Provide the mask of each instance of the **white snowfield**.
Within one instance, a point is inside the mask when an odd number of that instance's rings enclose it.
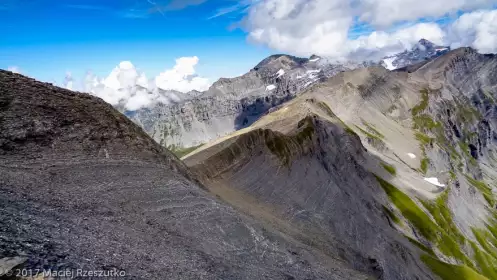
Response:
[[[397,57],[389,57],[391,58],[386,58],[382,61],[385,63],[386,67],[386,69],[390,70],[394,70],[397,68],[392,64],[393,62],[396,58]]]
[[[412,153],[408,153],[407,155],[412,159],[415,159],[416,157],[416,155]]]
[[[435,51],[439,52],[444,51],[449,49],[446,47],[442,47],[440,48],[436,48]]]
[[[279,75],[276,77],[280,77],[284,75],[285,73],[286,72],[282,69],[281,69],[275,74]]]
[[[306,73],[309,74],[318,73],[322,70],[320,69],[316,69],[314,70],[307,70]]]
[[[308,60],[311,62],[315,62],[319,60],[321,58],[317,57],[319,58],[315,58]]]
[[[441,187],[445,187],[445,184],[441,184],[438,180],[438,178],[432,177],[428,178],[424,178],[424,180],[434,185]]]
[[[269,85],[266,87],[266,91],[270,91],[275,89],[277,87],[274,85]]]

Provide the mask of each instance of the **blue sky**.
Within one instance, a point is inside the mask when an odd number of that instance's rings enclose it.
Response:
[[[91,71],[99,77],[104,78],[122,61],[130,61],[150,79],[173,67],[177,58],[197,56],[200,60],[195,67],[194,73],[213,82],[219,78],[237,76],[246,72],[264,58],[273,53],[287,53],[301,56],[320,55],[338,59],[377,59],[410,48],[421,38],[454,47],[471,46],[484,53],[497,52],[497,0],[373,0],[148,0],[0,0],[0,25],[2,29],[0,40],[0,68],[18,67],[22,73],[44,81],[61,82],[69,70],[76,81],[83,79],[87,71]],[[246,24],[244,30],[237,28],[242,21]]]
[[[241,19],[241,14],[237,13],[209,19],[221,9],[237,4],[232,0],[209,1],[196,5],[200,0],[190,0],[191,5],[181,5],[189,1],[163,1],[159,3],[145,0],[70,0],[66,1],[54,0],[2,0],[0,7],[0,23],[3,28],[0,40],[0,68],[19,67],[22,73],[46,81],[55,80],[59,82],[64,78],[66,71],[71,71],[74,77],[83,77],[86,71],[90,70],[100,77],[104,77],[122,61],[129,60],[138,68],[144,71],[150,78],[174,66],[176,58],[187,56],[198,56],[200,61],[196,68],[197,73],[214,81],[219,77],[239,75],[246,72],[258,62],[271,53],[270,49],[247,43],[246,34],[241,30],[232,27]]]

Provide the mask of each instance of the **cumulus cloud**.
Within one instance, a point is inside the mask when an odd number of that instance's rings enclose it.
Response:
[[[435,18],[443,16],[447,14],[454,13],[461,11],[469,11],[480,8],[491,7],[495,4],[495,0],[359,0],[358,15],[362,21],[370,23],[376,26],[388,26],[396,22],[411,21],[423,18]]]
[[[497,10],[492,10],[490,11],[480,11],[464,14],[454,22],[449,33],[452,43],[452,47],[471,46],[484,53],[497,53]]]
[[[70,90],[73,90],[73,80],[72,73],[70,72],[66,72],[66,74],[63,85],[64,87]]]
[[[11,66],[7,68],[7,70],[12,72],[15,73],[21,73],[20,68],[16,66]]]
[[[361,36],[354,40],[347,41],[345,52],[342,56],[347,56],[352,57],[357,60],[375,60],[388,55],[400,52],[406,49],[410,49],[415,44],[422,38],[426,39],[437,44],[443,44],[444,36],[444,32],[437,24],[429,23],[420,23],[415,25],[397,30],[397,31],[389,33],[382,31],[376,31],[366,36]]]
[[[176,65],[171,69],[165,71],[153,79],[147,79],[146,75],[140,71],[129,61],[124,61],[114,68],[106,78],[100,78],[90,72],[87,73],[83,83],[83,89],[91,94],[99,97],[114,106],[121,106],[127,110],[133,111],[159,103],[167,104],[171,102],[177,102],[189,96],[189,92],[195,90],[202,91],[208,89],[210,85],[208,79],[196,76],[195,67],[199,61],[198,57],[183,57],[176,60]]]
[[[261,0],[253,2],[243,22],[250,40],[280,51],[301,55],[317,54],[338,59],[373,59],[412,47],[418,40],[424,38],[439,44],[455,44],[457,40],[463,45],[470,45],[484,51],[495,48],[496,26],[495,11],[470,12],[462,15],[453,25],[441,26],[435,20],[442,16],[453,15],[459,11],[470,11],[478,8],[491,7],[495,0],[442,0],[438,1],[428,0],[356,0],[352,1],[334,0]],[[351,38],[351,34],[364,29],[366,32],[357,38]]]
[[[183,57],[176,60],[176,65],[171,69],[161,73],[155,79],[155,84],[160,88],[164,90],[174,90],[182,92],[186,92],[194,90],[202,91],[209,89],[210,83],[208,79],[196,76],[195,73],[195,67],[199,61],[198,57],[194,56],[195,57]]]

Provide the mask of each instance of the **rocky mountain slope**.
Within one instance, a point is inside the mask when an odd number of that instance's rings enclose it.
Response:
[[[248,126],[265,114],[272,108],[290,100],[314,84],[325,80],[341,72],[380,64],[391,70],[415,64],[438,56],[447,52],[450,48],[438,46],[424,39],[410,50],[385,58],[379,63],[372,62],[354,63],[339,63],[314,55],[309,58],[302,58],[286,55],[273,55],[263,60],[245,75],[230,79],[221,79],[212,85],[207,92],[194,92],[186,94],[171,91],[165,92],[157,91],[158,100],[164,99],[168,102],[160,102],[154,106],[127,113],[130,118],[138,124],[161,145],[174,149],[178,149],[196,146],[226,135],[234,131]]]
[[[208,192],[199,184],[181,161],[154,141],[141,129],[101,99],[63,89],[15,74],[0,70],[0,193],[0,278],[8,279],[89,279],[77,274],[66,274],[66,278],[54,275],[33,275],[38,271],[57,273],[84,271],[116,271],[121,279],[366,279],[370,274],[359,272],[341,260],[332,258],[274,228],[266,226],[220,201]],[[28,274],[20,274],[22,268]]]
[[[205,145],[183,158],[209,190],[248,215],[276,228],[331,257],[344,260],[357,270],[379,279],[497,279],[497,212],[496,207],[497,149],[497,56],[483,55],[469,48],[461,48],[415,66],[391,72],[381,67],[369,67],[341,73],[322,83],[312,86],[297,98],[276,108],[249,127]]]
[[[230,79],[221,79],[212,85],[208,91],[204,92],[193,98],[169,104],[158,104],[151,108],[147,108],[127,113],[130,118],[138,124],[160,144],[173,149],[195,146],[225,135],[234,131],[248,126],[272,108],[294,98],[300,92],[317,82],[322,81],[340,72],[362,66],[353,64],[334,64],[315,55],[308,59],[284,55],[273,55],[262,61],[246,74],[242,76]]]

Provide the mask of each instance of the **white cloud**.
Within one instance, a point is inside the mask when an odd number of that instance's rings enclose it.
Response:
[[[158,88],[165,90],[174,90],[182,92],[187,92],[193,90],[203,91],[208,89],[211,84],[208,79],[196,76],[195,75],[195,67],[199,61],[198,57],[194,56],[195,57],[183,57],[176,60],[176,65],[171,69],[161,73],[155,79],[155,83]]]
[[[144,73],[139,73],[132,63],[128,61],[123,61],[116,67],[115,67],[107,78],[103,80],[103,84],[107,87],[114,90],[128,89],[137,85],[143,87],[147,87],[148,83],[147,79]]]
[[[443,30],[437,25],[433,23],[421,23],[401,29],[390,33],[382,31],[377,31],[373,32],[367,36],[362,36],[354,40],[348,40],[345,50],[349,52],[343,56],[350,56],[358,60],[362,60],[371,59],[375,60],[387,55],[397,53],[406,49],[409,49],[421,39],[423,38],[438,44],[443,44],[444,34]]]
[[[266,45],[272,49],[297,55],[305,56],[316,54],[337,59],[352,59],[357,60],[374,59],[412,47],[417,41],[424,38],[439,44],[453,44],[458,35],[463,37],[456,40],[461,41],[467,40],[462,44],[474,46],[482,51],[495,48],[495,24],[496,26],[495,13],[488,11],[465,14],[452,27],[441,26],[434,21],[419,23],[420,19],[433,19],[460,11],[469,11],[476,8],[491,7],[497,0],[356,0],[352,1],[334,0],[261,0],[253,2],[244,21],[250,40]],[[359,26],[367,27],[366,34],[352,40],[349,35],[353,31],[363,31]],[[458,32],[450,32],[458,26]]]
[[[73,90],[73,79],[72,74],[71,72],[67,72],[64,80],[63,87],[64,87],[70,90]]]
[[[108,77],[102,79],[96,76],[92,73],[88,72],[83,82],[83,89],[91,94],[99,97],[114,106],[119,105],[131,111],[150,106],[159,102],[167,104],[171,102],[177,102],[188,96],[187,93],[193,90],[203,91],[209,88],[210,82],[205,78],[195,76],[195,67],[199,60],[197,57],[183,57],[176,60],[176,65],[171,69],[165,71],[155,78],[150,80],[129,61],[124,61],[112,70]]]
[[[19,73],[17,74],[21,73],[20,68],[17,66],[11,66],[7,68],[7,70],[12,72],[15,73]]]
[[[449,34],[453,42],[452,47],[471,46],[484,53],[493,53],[497,52],[497,10],[493,10],[489,11],[478,11],[462,15],[459,19],[454,22],[450,31]]]
[[[495,0],[360,0],[358,14],[361,20],[372,24],[376,26],[389,26],[394,23],[409,21],[413,21],[422,18],[435,18],[443,16],[449,13],[454,13],[460,11],[466,11],[480,8],[491,7],[495,4]]]

